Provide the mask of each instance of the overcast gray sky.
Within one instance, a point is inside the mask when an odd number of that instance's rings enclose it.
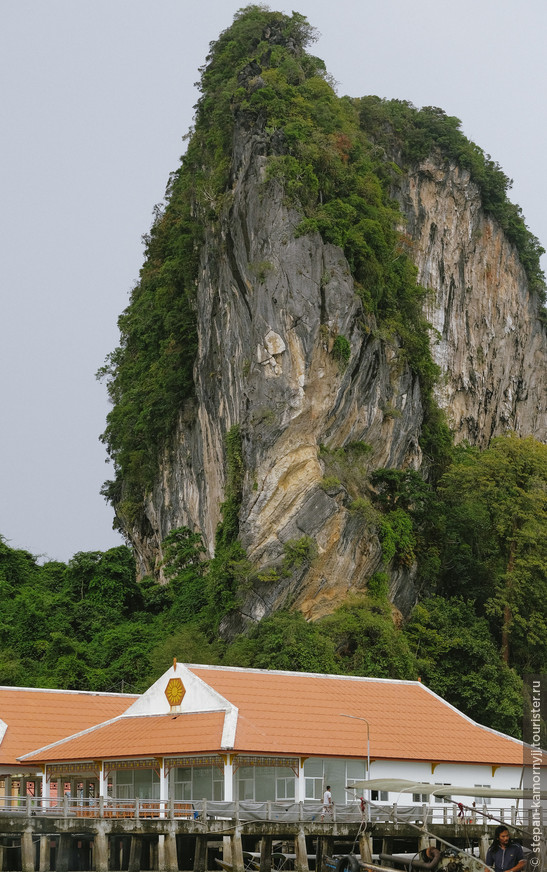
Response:
[[[0,431],[0,532],[11,545],[51,559],[67,560],[80,550],[103,550],[122,542],[111,528],[112,512],[99,493],[102,482],[112,474],[99,438],[108,408],[105,388],[93,376],[118,341],[117,318],[126,305],[142,261],[141,235],[150,228],[153,206],[162,200],[169,173],[177,167],[198,94],[194,87],[210,41],[216,39],[244,3],[217,0],[4,0],[0,4],[0,109],[1,113],[0,210],[2,425]],[[408,99],[418,106],[434,105],[461,119],[464,132],[494,158],[514,181],[512,199],[522,206],[529,227],[545,246],[547,239],[547,156],[546,84],[547,5],[544,0],[295,0],[290,4],[270,2],[270,8],[304,13],[321,34],[313,52],[324,59],[342,94]]]

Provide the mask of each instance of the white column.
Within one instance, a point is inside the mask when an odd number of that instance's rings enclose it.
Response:
[[[160,813],[162,817],[167,810],[169,795],[168,775],[166,769],[165,760],[161,759],[160,763],[161,763],[159,771],[160,781]]]
[[[234,786],[233,782],[234,776],[232,759],[230,754],[227,754],[225,759],[224,768],[224,801],[233,801],[234,795]]]
[[[304,765],[304,758],[299,758],[299,764],[296,801],[299,802],[305,802],[305,788]]]
[[[99,777],[99,796],[107,797],[108,793],[108,779],[106,773],[104,760],[100,762]]]
[[[44,766],[41,776],[41,783],[42,805],[44,809],[49,806],[50,788],[50,782],[47,776],[47,766]]]

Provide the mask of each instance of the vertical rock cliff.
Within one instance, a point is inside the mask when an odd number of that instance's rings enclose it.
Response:
[[[287,76],[294,106],[319,75],[305,73],[303,48],[274,15],[255,37],[234,77],[234,91],[226,105],[233,118],[224,188],[207,192],[209,212],[203,208],[203,188],[192,207],[196,221],[202,221],[193,294],[197,347],[193,367],[193,390],[180,404],[174,427],[161,443],[153,479],[143,487],[142,507],[132,514],[123,511],[124,469],[113,498],[121,525],[134,546],[142,572],[161,576],[162,540],[173,528],[185,525],[201,532],[211,555],[226,496],[227,435],[239,429],[242,478],[238,507],[239,538],[253,571],[236,609],[224,619],[222,630],[229,635],[288,603],[311,620],[330,612],[352,591],[363,590],[376,571],[388,570],[391,600],[405,613],[416,599],[413,561],[385,564],[377,515],[371,505],[370,471],[385,468],[420,470],[427,477],[430,461],[421,448],[425,384],[404,342],[375,305],[370,305],[345,248],[301,220],[313,212],[289,193],[301,178],[271,172],[273,160],[293,155],[294,117],[284,126],[271,118],[280,75]],[[480,190],[465,170],[434,151],[427,158],[387,178],[401,209],[401,231],[421,284],[430,289],[423,311],[434,329],[430,335],[432,355],[441,370],[433,393],[457,438],[483,447],[493,435],[513,430],[545,440],[547,433],[546,331],[538,319],[538,297],[531,295],[517,249],[482,207]],[[333,123],[318,161],[328,158],[344,173],[357,149],[349,133],[340,134]],[[314,165],[318,186],[314,208],[322,209],[330,191]],[[288,564],[287,553],[295,543],[305,543],[305,559]],[[363,192],[370,209],[379,207],[379,194]],[[403,257],[402,248],[384,255],[386,262]],[[376,233],[374,222],[367,215],[360,223]],[[343,110],[349,118],[355,105],[346,100]],[[207,92],[201,103],[201,118],[208,109]]]
[[[547,437],[546,331],[538,316],[538,299],[530,293],[527,277],[515,247],[508,240],[495,220],[484,213],[479,190],[467,171],[452,163],[447,165],[431,157],[402,177],[397,195],[407,221],[406,228],[413,241],[412,256],[419,269],[419,280],[435,292],[426,306],[426,315],[438,333],[438,339],[432,343],[433,356],[441,368],[442,376],[436,388],[437,399],[444,410],[457,439],[484,446],[495,436],[510,430],[545,441]]]

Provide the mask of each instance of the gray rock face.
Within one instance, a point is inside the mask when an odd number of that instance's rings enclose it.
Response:
[[[369,519],[349,509],[351,501],[344,487],[321,487],[325,471],[320,445],[333,449],[358,441],[370,444],[369,467],[419,468],[422,460],[418,440],[423,416],[419,384],[392,341],[384,340],[372,319],[364,317],[343,252],[315,235],[294,237],[299,215],[286,207],[282,189],[265,180],[265,143],[260,137],[236,130],[231,200],[219,225],[207,229],[197,293],[199,348],[195,369],[196,401],[181,413],[177,431],[161,463],[161,473],[146,502],[147,532],[132,531],[143,573],[160,570],[162,537],[181,524],[200,529],[211,554],[225,488],[225,435],[233,425],[241,425],[245,473],[239,535],[252,564],[260,571],[281,567],[286,543],[307,535],[316,541],[317,556],[288,575],[269,573],[270,580],[258,581],[222,629],[229,636],[289,602],[311,620],[331,611],[353,590],[363,589],[373,573],[382,568],[381,546]],[[463,172],[428,163],[404,180],[399,193],[422,282],[434,289],[427,315],[441,335],[434,352],[445,374],[437,395],[459,437],[478,443],[509,428],[546,438],[545,333],[537,322],[518,257],[496,226],[481,213],[478,194]],[[412,568],[391,573],[391,597],[404,613],[415,600]],[[336,335],[347,337],[352,350],[345,370],[331,354]]]
[[[453,165],[445,167],[430,159],[404,178],[397,195],[407,220],[407,230],[412,240],[412,257],[419,269],[419,281],[434,291],[426,310],[427,318],[438,331],[439,339],[433,346],[433,354],[443,373],[437,392],[437,400],[446,413],[458,440],[467,439],[471,444],[487,445],[492,437],[510,430],[545,441],[547,437],[547,341],[545,328],[537,318],[538,302],[529,294],[526,276],[514,246],[509,243],[495,221],[482,212],[478,187],[470,181],[468,172]]]

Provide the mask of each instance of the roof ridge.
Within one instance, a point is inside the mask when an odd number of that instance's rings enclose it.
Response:
[[[107,697],[138,698],[142,694],[134,693],[126,693],[106,691],[91,691],[51,688],[30,687],[22,686],[10,686],[0,685],[0,691],[21,691],[30,692],[66,694],[82,695],[98,697]]]
[[[362,676],[343,675],[324,673],[301,672],[286,670],[279,670],[245,667],[223,666],[211,664],[193,664],[185,663],[179,665],[184,665],[188,670],[201,669],[215,671],[247,673],[266,675],[278,675],[290,677],[315,677],[329,680],[334,679],[339,679],[347,681],[374,682],[387,684],[408,685],[420,685],[425,686],[421,681],[406,679],[398,679]]]

